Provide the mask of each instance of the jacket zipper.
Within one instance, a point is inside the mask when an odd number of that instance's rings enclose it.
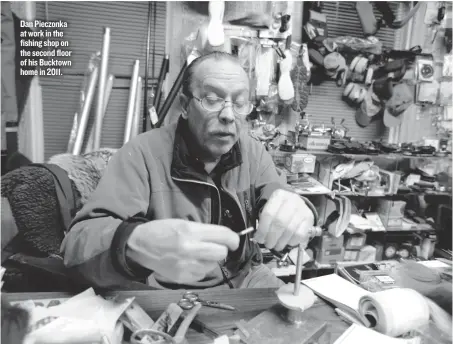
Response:
[[[224,191],[229,197],[233,199],[234,203],[238,206],[243,220],[244,225],[244,229],[247,225],[247,223],[245,215],[242,208],[238,203],[234,197],[234,196],[231,195],[224,186],[223,183],[222,179],[220,183],[222,187],[222,191]]]
[[[202,182],[193,180],[181,179],[174,177],[171,178],[173,179],[182,182],[189,182],[197,184],[205,185],[213,187],[217,191],[218,201],[219,212],[217,213],[219,214],[217,224],[221,225],[220,224],[222,214],[221,209],[221,201],[220,192],[216,185],[211,184],[206,182]],[[225,282],[229,285],[230,289],[234,289],[234,287],[230,279],[229,278],[229,271],[223,265],[219,263],[220,268],[222,272],[224,279]],[[244,217],[241,207],[239,207],[241,211],[242,216]],[[231,196],[227,191],[226,193],[231,197]],[[223,190],[224,189],[225,192],[225,190],[222,185]],[[232,199],[235,200],[234,198]]]
[[[220,225],[221,215],[221,203],[220,192],[216,186],[210,183],[193,180],[181,179],[174,177],[172,177],[172,179],[183,182],[188,182],[198,184],[205,185],[213,187],[217,191],[218,201],[218,213],[219,215],[217,220],[217,224]],[[212,214],[212,209],[211,212]]]

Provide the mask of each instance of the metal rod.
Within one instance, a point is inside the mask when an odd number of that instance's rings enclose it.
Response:
[[[254,231],[255,229],[254,227],[250,227],[246,229],[245,229],[237,234],[240,236],[242,236]]]
[[[110,28],[106,27],[105,26],[104,31],[103,43],[101,57],[101,63],[99,77],[99,82],[98,86],[96,115],[95,120],[95,132],[93,144],[93,149],[97,151],[100,147],[103,119],[103,115],[104,105],[103,107],[104,94],[107,76],[108,63],[110,43]]]
[[[165,118],[168,112],[182,85],[183,81],[183,77],[184,73],[188,66],[188,62],[186,60],[178,75],[176,80],[173,85],[173,86],[168,95],[160,111],[159,112],[159,120],[154,127],[158,128],[162,125]]]
[[[125,144],[129,141],[130,137],[131,131],[134,115],[134,111],[136,100],[137,85],[137,81],[139,76],[139,71],[140,61],[136,59],[134,66],[133,72],[131,80],[129,97],[127,114],[125,131],[124,132],[124,137],[123,144]]]
[[[297,262],[296,269],[296,273],[294,287],[294,295],[297,296],[299,295],[299,292],[302,275],[302,264],[303,252],[304,250],[301,244],[300,246],[299,244],[298,249]]]
[[[95,91],[96,84],[98,77],[99,68],[95,67],[92,72],[90,76],[89,83],[85,100],[82,109],[80,116],[80,120],[73,149],[72,154],[77,155],[81,153],[85,132],[88,122],[91,106]]]
[[[145,65],[145,69],[144,92],[144,104],[142,122],[142,132],[146,131],[147,118],[148,108],[148,93],[149,71],[149,65],[150,43],[150,38],[151,32],[150,34],[151,26],[151,6],[152,2],[148,2],[148,17],[147,40],[146,54]]]
[[[111,93],[113,87],[113,83],[115,78],[114,75],[110,74],[107,79],[105,89],[103,100],[103,109],[102,118],[104,119],[109,101]],[[89,136],[88,141],[86,145],[85,152],[86,153],[90,152],[94,150],[93,144],[94,138],[94,123],[92,127],[91,127]]]
[[[137,85],[136,100],[135,104],[134,113],[134,117],[133,124],[131,130],[130,139],[134,138],[135,137],[139,134],[140,130],[139,131],[140,123],[140,107],[141,103],[142,83],[142,78],[138,76]]]
[[[169,55],[166,55],[163,60],[159,76],[158,81],[156,92],[154,100],[154,104],[153,104],[157,112],[159,112],[159,107],[161,99],[163,83],[168,72],[169,62]]]

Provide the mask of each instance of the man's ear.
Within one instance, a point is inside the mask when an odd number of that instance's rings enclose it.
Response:
[[[179,99],[180,97],[180,102],[182,109],[182,115],[184,119],[187,119],[188,115],[187,113],[187,109],[189,105],[190,99],[185,94],[181,93]]]

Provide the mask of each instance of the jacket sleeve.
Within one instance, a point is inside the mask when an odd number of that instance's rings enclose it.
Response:
[[[288,186],[284,180],[279,176],[275,165],[270,154],[262,147],[260,161],[255,181],[256,203],[257,212],[259,214],[274,191],[278,189],[284,189],[292,192],[296,192]],[[314,217],[314,225],[317,225],[318,221],[318,214],[316,209],[314,206],[306,197],[300,196],[302,198],[313,213]]]
[[[92,286],[104,288],[118,288],[129,289],[147,277],[152,272],[127,260],[126,255],[126,244],[130,234],[137,225],[147,221],[145,217],[149,207],[150,189],[148,167],[138,140],[134,140],[121,148],[111,159],[96,189],[91,196],[89,200],[77,214],[71,225],[70,229],[62,243],[61,250],[64,255],[64,263],[71,275]]]

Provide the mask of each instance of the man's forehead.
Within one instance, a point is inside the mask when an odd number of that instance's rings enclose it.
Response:
[[[225,60],[217,61],[209,60],[204,63],[200,64],[195,72],[195,78],[198,82],[196,83],[203,88],[214,88],[226,83],[233,85],[230,86],[240,86],[243,88],[248,89],[249,83],[248,76],[239,64],[232,62],[234,61]]]
[[[213,75],[217,76],[219,75],[232,76],[230,77],[237,76],[243,76],[247,78],[247,75],[243,69],[238,62],[232,61],[228,59],[223,59],[217,60],[211,59],[213,60],[206,60],[199,64],[195,72],[197,76],[200,76],[199,80],[203,79],[209,75]]]

